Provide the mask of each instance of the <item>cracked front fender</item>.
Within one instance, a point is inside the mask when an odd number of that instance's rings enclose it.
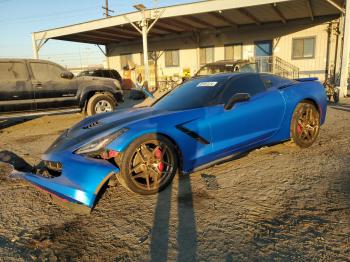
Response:
[[[119,172],[118,168],[107,161],[85,157],[83,156],[74,154],[70,152],[60,152],[60,153],[44,155],[43,160],[56,162],[61,164],[62,168],[61,169],[60,175],[50,178],[31,173],[17,172],[18,175],[42,189],[51,193],[64,200],[71,202],[85,205],[91,208],[94,204],[97,195],[100,189],[111,176]]]

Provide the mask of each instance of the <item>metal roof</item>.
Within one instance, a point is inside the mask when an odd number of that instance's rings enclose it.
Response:
[[[331,16],[338,16],[341,12],[336,6],[344,7],[344,0],[211,0],[159,8],[157,9],[148,9],[147,11],[151,19],[161,12],[163,12],[160,18],[150,31],[148,38],[150,39],[172,34],[230,27],[238,28],[246,25],[255,24],[258,26],[268,23],[286,23],[290,20],[302,19],[306,18],[312,20],[318,17]],[[95,44],[102,44],[117,43],[136,40],[142,37],[132,26],[130,22],[136,23],[141,20],[141,13],[139,11],[130,13],[73,25],[32,33],[35,40],[57,39],[62,40]]]

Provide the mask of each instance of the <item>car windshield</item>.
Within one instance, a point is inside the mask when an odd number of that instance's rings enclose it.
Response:
[[[83,76],[92,76],[94,71],[83,71],[81,72],[77,75],[78,77]]]
[[[234,70],[234,64],[229,64],[212,64],[203,66],[196,74],[196,76],[204,76],[216,74],[220,73],[233,72]]]
[[[218,95],[222,89],[222,87],[227,81],[229,77],[228,75],[220,75],[222,76],[209,77],[194,79],[184,83],[163,97],[151,106],[155,108],[155,109],[172,111],[197,108],[208,106],[215,104]]]

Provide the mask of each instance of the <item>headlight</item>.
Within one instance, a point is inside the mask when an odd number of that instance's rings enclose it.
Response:
[[[122,128],[116,132],[107,136],[94,140],[82,146],[75,151],[73,152],[76,154],[80,154],[97,153],[103,151],[107,145],[117,138],[121,136],[123,134],[129,129],[126,128]]]

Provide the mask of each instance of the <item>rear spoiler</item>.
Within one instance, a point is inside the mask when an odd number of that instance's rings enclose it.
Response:
[[[295,81],[302,82],[319,81],[318,80],[320,79],[316,77],[310,77],[308,78],[300,78],[294,79]]]

